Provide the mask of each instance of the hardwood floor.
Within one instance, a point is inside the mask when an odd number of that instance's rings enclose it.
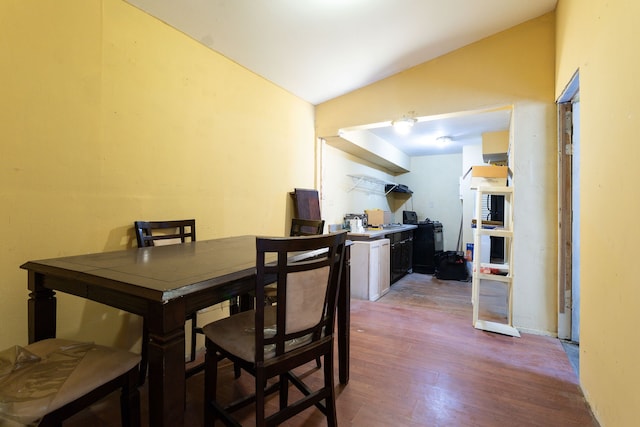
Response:
[[[390,426],[563,426],[598,427],[584,399],[575,374],[559,341],[549,337],[525,334],[517,338],[477,330],[471,326],[471,286],[469,282],[440,281],[429,275],[411,274],[393,285],[390,292],[377,302],[352,300],[351,335],[351,376],[348,386],[336,385],[338,419],[341,426],[385,427]],[[118,395],[74,417],[64,426],[119,426]],[[188,426],[202,426],[203,379],[200,373],[188,380],[186,422]],[[229,399],[241,391],[250,389],[252,377],[244,372],[240,380],[233,380],[232,366],[228,365],[220,370],[219,382]],[[290,426],[325,426],[326,422],[317,409],[311,408],[283,425]],[[485,315],[499,318],[505,314],[500,308],[504,300],[501,288],[490,289],[486,296]],[[300,372],[311,384],[320,380],[320,373],[313,362]],[[243,425],[253,425],[253,408],[249,406],[241,414]],[[146,386],[141,389],[143,425],[148,425],[146,406],[147,393]],[[278,405],[276,396],[268,404]]]

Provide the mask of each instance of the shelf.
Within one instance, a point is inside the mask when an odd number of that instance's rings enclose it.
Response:
[[[476,211],[475,216],[480,219],[475,220],[476,226],[474,230],[474,253],[472,287],[473,324],[475,328],[516,337],[521,336],[512,323],[513,291],[513,210],[513,187],[479,187],[476,193]],[[480,290],[484,280],[484,286],[487,286],[489,281],[505,283],[507,292],[506,323],[485,320],[479,318]],[[495,195],[504,196],[504,219],[497,228],[496,223],[491,221],[484,222],[481,215],[483,198],[488,195]],[[504,263],[481,262],[483,255],[482,236],[499,237],[503,238],[504,250]],[[504,274],[483,273],[488,267]],[[484,259],[488,260],[485,253]]]
[[[520,337],[520,333],[515,327],[505,324],[490,321],[482,320],[477,320],[474,325],[475,329],[480,329],[488,331],[516,337]]]
[[[387,181],[366,175],[354,174],[348,174],[347,176],[351,177],[356,183],[347,191],[349,192],[356,189],[367,192],[380,194],[385,196],[392,192],[396,192],[394,188],[403,187],[408,191],[398,191],[398,193],[407,194],[413,193],[405,187],[399,184]],[[388,191],[386,187],[392,187],[388,189]]]
[[[511,266],[507,263],[480,263],[480,268],[485,267],[492,268],[505,271],[509,271],[510,267]]]
[[[511,230],[501,229],[488,229],[484,228],[482,229],[475,229],[476,231],[479,235],[483,235],[497,237],[512,237],[513,233]]]
[[[503,195],[505,196],[512,195],[514,187],[513,186],[509,187],[505,186],[481,186],[476,190],[485,194],[498,195]]]
[[[508,275],[491,274],[474,272],[474,275],[476,275],[478,279],[483,280],[489,280],[507,283],[511,283],[512,277]]]

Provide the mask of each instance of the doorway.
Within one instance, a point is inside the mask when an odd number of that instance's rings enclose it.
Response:
[[[558,148],[559,159],[558,176],[559,213],[558,270],[559,283],[558,290],[558,337],[578,347],[580,339],[580,179],[580,114],[579,75],[577,71],[558,100],[558,121],[559,125]],[[572,361],[577,372],[578,349],[572,350],[566,347],[571,360],[572,356],[577,360]]]

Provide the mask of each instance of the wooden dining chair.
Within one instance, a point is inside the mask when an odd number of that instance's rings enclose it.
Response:
[[[323,220],[302,219],[298,218],[292,218],[290,233],[290,236],[298,236],[319,235],[323,234],[325,221]],[[265,286],[265,293],[267,302],[271,304],[277,303],[277,290],[275,290],[273,286]],[[321,368],[321,361],[319,357],[316,360],[317,367]]]
[[[196,234],[195,219],[187,219],[183,220],[153,221],[134,221],[134,227],[138,248],[184,243],[188,241],[196,241]],[[144,384],[148,363],[148,351],[147,344],[149,336],[147,327],[143,320],[143,337],[141,353],[142,357],[140,369],[140,384]],[[189,362],[195,361],[196,351],[196,338],[198,333],[203,333],[197,324],[197,312],[192,314],[189,318],[191,326],[191,340],[190,357]],[[193,373],[198,369],[190,372]]]
[[[36,425],[40,427],[61,426],[63,421],[120,388],[121,420],[122,426],[135,427],[140,426],[140,400],[138,388],[138,367],[140,356],[130,352],[109,347],[54,338],[35,342],[24,347],[14,346],[0,353],[0,421],[0,425]]]
[[[196,240],[196,236],[195,219],[187,219],[185,220],[155,221],[135,221],[134,226],[137,242],[139,248],[166,244],[185,243],[188,238],[191,242]]]
[[[220,417],[226,425],[240,425],[231,416],[235,410],[255,402],[256,426],[275,425],[314,405],[324,413],[330,426],[336,426],[333,362],[334,324],[341,272],[345,252],[346,232],[315,236],[256,239],[257,272],[254,290],[258,301],[264,300],[264,286],[276,280],[279,298],[276,306],[258,304],[253,311],[246,311],[209,324],[203,328],[206,338],[205,373],[205,426],[211,426]],[[218,354],[224,355],[245,370],[255,376],[255,389],[252,394],[230,404],[224,404],[218,400],[217,390]],[[324,358],[323,385],[313,390],[291,371],[295,368],[303,365],[319,357]],[[279,392],[279,410],[269,415],[265,414],[265,396],[273,392]],[[288,392],[290,382],[303,392],[303,397],[290,404]],[[307,258],[299,254],[319,251],[316,256]],[[279,378],[272,386],[266,387],[267,380],[275,377]]]
[[[290,236],[299,236],[318,235],[323,234],[325,220],[310,220],[306,219],[292,218],[290,232]],[[270,285],[265,287],[265,301],[269,304],[275,304],[277,301],[277,291],[275,286]]]

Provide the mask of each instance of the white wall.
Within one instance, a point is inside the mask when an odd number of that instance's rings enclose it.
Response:
[[[514,107],[512,126],[510,162],[513,173],[514,200],[514,326],[525,332],[541,333],[553,335],[557,333],[557,274],[556,270],[557,256],[557,170],[555,114],[555,105],[541,102],[518,102]]]
[[[420,221],[429,218],[443,223],[444,250],[457,250],[457,245],[463,206],[469,204],[459,199],[463,154],[457,154],[415,157],[411,158],[411,172],[394,177],[379,167],[342,151],[323,142],[321,148],[321,178],[320,192],[322,217],[327,224],[343,223],[344,213],[363,213],[365,209],[377,208],[394,212],[394,222],[402,223],[402,210],[416,211]],[[348,175],[364,175],[383,181],[405,184],[413,191],[412,195],[393,193],[385,195],[383,185],[360,182]],[[465,223],[470,225],[470,218]]]
[[[372,184],[364,181],[360,183],[348,175],[366,175],[387,182],[398,182],[395,177],[377,168],[373,164],[344,152],[321,141],[321,164],[320,191],[321,214],[326,224],[342,224],[345,213],[364,213],[364,209],[372,209],[393,210],[394,196],[385,196],[383,184]],[[397,215],[395,221],[400,223],[402,219],[400,211],[399,221]]]
[[[457,245],[462,215],[463,204],[459,196],[459,181],[461,173],[462,154],[452,154],[448,155],[436,155],[416,157],[411,158],[411,172],[403,175],[398,178],[401,183],[406,184],[414,192],[412,198],[398,211],[407,210],[412,210],[417,212],[419,220],[429,219],[441,222],[443,227],[444,250],[458,250]]]
[[[475,216],[475,211],[476,191],[470,189],[470,182],[471,178],[469,173],[462,182],[463,204],[463,248],[466,249],[466,243],[474,243],[473,231],[471,227],[472,220]],[[472,166],[484,164],[482,156],[482,149],[481,144],[476,144],[463,147],[462,164],[462,168],[461,173],[463,177]]]

